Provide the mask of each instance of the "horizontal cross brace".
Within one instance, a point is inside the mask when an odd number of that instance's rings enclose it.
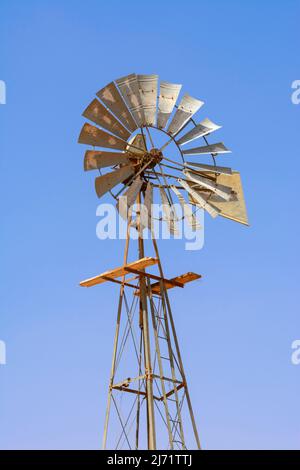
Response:
[[[183,382],[176,379],[172,380],[174,379],[163,376],[162,377],[158,375],[154,374],[153,373],[153,377],[158,378],[156,379],[161,379],[165,381],[168,381],[174,383],[180,384]]]
[[[124,281],[125,282],[123,282],[119,280],[104,276],[102,276],[102,279],[106,281],[108,281],[119,284],[129,287],[134,288],[135,288],[136,290],[137,286]]]
[[[175,282],[180,283],[182,287],[187,283],[198,279],[202,277],[201,275],[191,272],[189,272],[171,279],[168,281],[167,279],[163,286],[167,289],[170,289],[175,287]],[[151,285],[151,287],[152,293],[161,294],[161,287],[160,282],[156,282]]]
[[[151,290],[152,294],[162,295],[161,294],[161,281],[163,281],[164,287],[165,289],[169,289],[173,288],[177,286],[184,287],[185,284],[198,279],[202,277],[201,275],[191,272],[189,272],[171,279],[167,279],[161,278],[157,276],[159,278],[159,282],[152,283],[151,286]],[[149,276],[149,277],[154,275],[150,275],[147,273],[143,273],[142,271],[141,275],[145,274],[145,276]],[[139,295],[139,290],[135,291],[135,295]],[[129,271],[132,272],[134,271]]]
[[[184,382],[181,383],[175,388],[169,392],[165,395],[166,397],[167,398],[175,393],[175,390],[179,391],[179,390],[185,386]],[[164,397],[165,396],[160,397],[160,401],[161,401],[165,398]]]
[[[110,388],[117,390],[135,394],[145,396],[146,398],[147,394],[147,393],[143,391],[139,390],[131,389],[127,387],[117,386],[119,385],[115,385]],[[161,397],[153,396],[154,399],[158,401],[160,401],[162,400]]]
[[[154,280],[161,281],[165,283],[180,287],[184,287],[184,285],[182,282],[176,281],[174,278],[173,280],[167,279],[142,271],[128,267],[125,267],[125,270],[131,273],[138,274],[136,275],[147,277]]]
[[[124,387],[128,387],[129,383],[131,383],[135,381],[142,380],[146,378],[146,375],[140,375],[140,376],[133,378],[127,378],[121,382],[114,384],[114,387],[120,386]]]

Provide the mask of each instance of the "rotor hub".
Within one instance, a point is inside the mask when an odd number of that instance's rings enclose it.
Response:
[[[161,162],[163,158],[163,154],[162,153],[159,149],[153,148],[149,151],[145,152],[141,158],[139,160],[139,166],[142,167],[146,165],[148,162],[147,169],[155,168],[154,167]]]

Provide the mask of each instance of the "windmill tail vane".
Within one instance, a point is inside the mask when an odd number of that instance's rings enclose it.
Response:
[[[132,74],[111,82],[99,91],[82,114],[87,120],[80,132],[79,143],[91,146],[84,154],[84,171],[96,170],[100,173],[95,179],[95,191],[99,198],[109,193],[115,201],[119,215],[127,221],[127,232],[123,264],[79,283],[85,288],[108,282],[118,285],[119,293],[116,297],[117,315],[102,448],[119,449],[174,449],[201,448],[198,432],[169,298],[169,290],[176,288],[182,289],[186,284],[200,279],[201,275],[191,272],[171,278],[165,276],[153,229],[153,204],[158,200],[163,206],[163,220],[171,234],[177,234],[178,216],[174,207],[174,199],[182,209],[183,218],[193,230],[202,230],[197,218],[197,211],[205,211],[213,218],[221,216],[248,226],[248,221],[240,176],[239,172],[217,163],[221,155],[231,153],[223,142],[209,143],[207,138],[221,127],[206,117],[197,124],[193,117],[205,104],[185,93],[179,100],[182,85],[161,81],[157,75],[140,75]],[[151,256],[146,256],[146,246],[143,235],[145,230],[151,230]],[[136,245],[129,239],[132,226],[139,232]],[[159,143],[154,143],[158,130],[160,135]],[[133,262],[129,259],[133,251]],[[131,208],[136,204],[135,213]],[[202,146],[196,143],[203,140]]]

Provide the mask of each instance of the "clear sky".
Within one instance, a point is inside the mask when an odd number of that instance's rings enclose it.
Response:
[[[117,289],[113,284],[88,290],[77,287],[80,280],[120,264],[123,242],[99,241],[95,236],[97,199],[93,187],[93,177],[82,172],[83,147],[76,143],[82,120],[81,113],[96,91],[113,79],[131,73],[156,73],[166,80],[184,84],[184,90],[205,101],[205,112],[199,114],[223,125],[218,135],[234,152],[229,156],[220,157],[220,162],[241,170],[251,226],[247,228],[225,219],[206,219],[204,248],[198,252],[184,251],[184,241],[161,242],[160,247],[168,276],[192,270],[203,274],[203,281],[170,294],[203,447],[207,449],[300,448],[300,414],[299,401],[300,367],[291,364],[291,342],[300,338],[299,303],[299,239],[298,192],[300,107],[291,103],[292,81],[300,79],[299,38],[299,1],[162,1],[142,2],[132,1],[2,0],[0,6],[0,78],[7,84],[7,105],[0,105],[1,207],[1,292],[0,337],[7,345],[7,366],[0,366],[0,449],[59,448],[100,448],[111,358]]]

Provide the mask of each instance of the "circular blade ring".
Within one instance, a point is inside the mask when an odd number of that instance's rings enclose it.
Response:
[[[84,113],[85,117],[93,121],[98,127],[86,123],[81,131],[79,143],[92,145],[93,151],[87,151],[85,158],[85,170],[91,170],[98,169],[100,175],[97,185],[97,193],[101,195],[108,191],[115,200],[139,178],[143,183],[141,191],[151,183],[153,189],[157,187],[162,189],[169,202],[173,205],[171,190],[178,178],[185,179],[177,173],[184,169],[216,182],[220,174],[218,170],[226,167],[219,167],[216,162],[216,153],[210,153],[213,165],[199,164],[192,167],[193,162],[186,163],[185,157],[188,151],[180,147],[186,143],[199,138],[204,140],[206,147],[197,147],[191,150],[190,156],[195,154],[199,148],[202,155],[205,150],[220,148],[220,153],[228,153],[228,149],[220,147],[221,144],[209,144],[207,137],[213,131],[221,127],[206,118],[197,124],[193,116],[204,103],[185,94],[178,105],[176,102],[180,92],[181,86],[166,82],[158,82],[158,75],[142,75],[132,74],[111,83],[98,92],[97,96],[101,101],[93,100]],[[156,147],[150,131],[152,128],[169,138],[161,147]],[[165,150],[170,143],[174,144],[178,152],[179,159],[170,158],[165,155]],[[207,201],[213,198],[214,192],[207,190]],[[120,190],[114,195],[113,186],[122,185]],[[108,187],[107,191],[99,186],[99,180]],[[151,149],[147,148],[147,136],[150,141]],[[103,173],[102,168],[110,169],[110,173]],[[189,125],[193,125],[192,130],[184,130]],[[113,155],[110,166],[109,162],[109,154]],[[111,181],[117,182],[112,186],[107,182]],[[131,170],[125,170],[126,164]],[[100,146],[99,152],[94,148]],[[177,138],[178,133],[183,136]],[[106,151],[100,150],[104,147]]]

